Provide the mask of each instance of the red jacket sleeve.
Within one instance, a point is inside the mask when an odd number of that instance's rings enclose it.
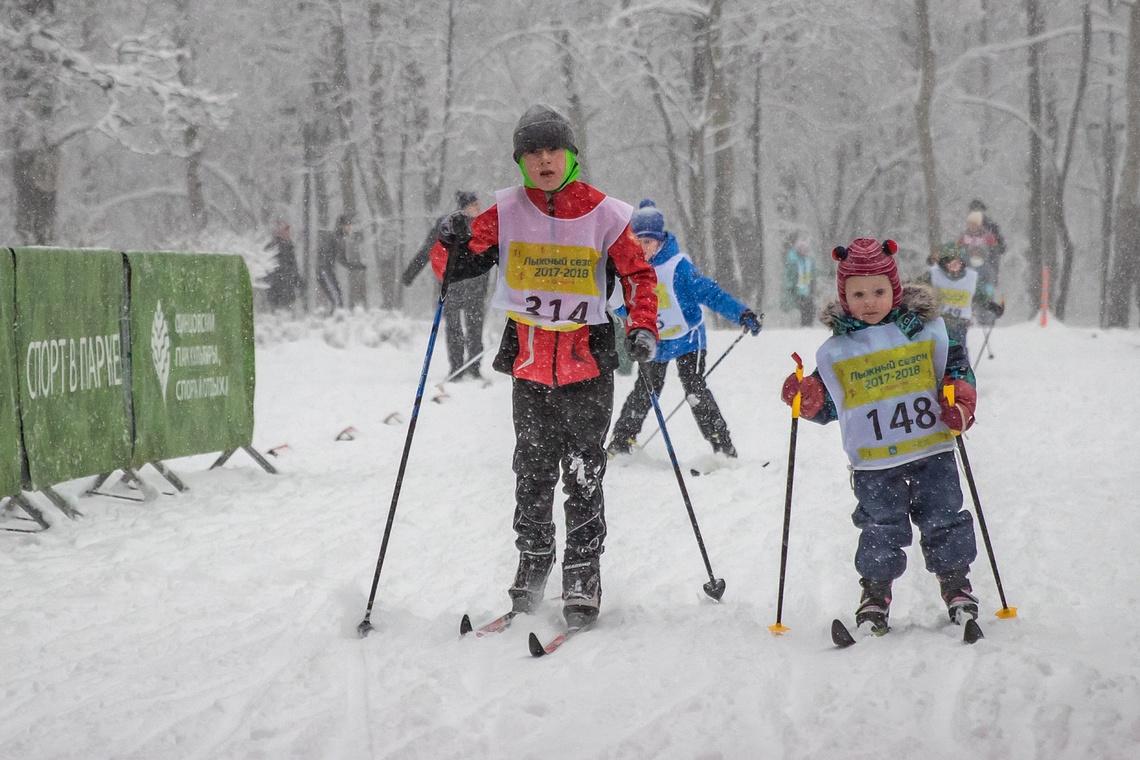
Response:
[[[497,205],[493,205],[478,216],[472,222],[472,239],[468,246],[468,251],[474,255],[481,255],[490,248],[498,245],[499,239]],[[433,271],[438,279],[442,281],[448,258],[448,250],[437,240],[430,252],[430,257]]]
[[[657,297],[656,290],[657,280],[655,270],[647,261],[636,237],[627,225],[622,234],[609,249],[608,254],[615,264],[623,290],[624,300],[628,314],[626,318],[628,331],[639,328],[649,329],[657,337]]]

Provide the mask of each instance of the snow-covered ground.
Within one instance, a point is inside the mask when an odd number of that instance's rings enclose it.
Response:
[[[373,323],[353,317],[341,325],[283,327],[258,348],[257,448],[288,444],[270,476],[239,452],[223,470],[207,471],[212,455],[172,462],[192,490],[144,504],[100,497],[80,500],[85,517],[74,522],[42,503],[54,527],[41,535],[0,534],[0,757],[24,759],[301,758],[1140,758],[1140,461],[1134,439],[1140,419],[1140,333],[1012,323],[994,331],[993,358],[980,363],[978,420],[967,442],[1008,602],[1020,609],[1016,620],[997,620],[998,595],[984,549],[973,570],[986,638],[971,648],[960,643],[915,547],[907,574],[896,584],[891,635],[840,652],[828,640],[832,617],[852,618],[858,595],[851,491],[835,425],[800,427],[783,620],[790,633],[774,638],[790,417],[777,395],[795,349],[810,361],[824,331],[771,329],[741,342],[710,379],[742,456],[729,464],[712,457],[685,409],[669,423],[714,571],[728,586],[719,605],[701,593],[707,577],[660,435],[642,452],[612,464],[606,479],[609,538],[603,561],[603,609],[599,624],[548,658],[532,659],[525,644],[530,630],[550,637],[561,617],[555,601],[499,636],[460,640],[457,624],[465,611],[480,623],[504,611],[514,567],[509,379],[496,374],[492,387],[456,383],[443,404],[424,403],[372,618],[376,631],[358,639],[426,341],[427,325],[395,321],[396,342],[382,339]],[[670,410],[681,397],[672,371],[662,405]],[[714,332],[710,361],[737,335]],[[440,343],[430,378],[442,378],[446,361]],[[356,441],[333,440],[349,424],[358,430]],[[634,382],[619,376],[617,405]],[[75,496],[85,482],[60,487]],[[383,424],[397,410],[404,424]]]

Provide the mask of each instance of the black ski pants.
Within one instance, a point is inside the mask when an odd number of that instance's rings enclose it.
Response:
[[[516,378],[513,382],[513,411],[516,440],[513,467],[516,477],[516,504],[514,527],[517,534],[516,546],[521,552],[546,553],[555,551],[555,532],[553,517],[554,490],[561,474],[566,499],[564,504],[566,557],[594,558],[602,553],[606,530],[602,484],[607,462],[604,443],[612,412],[614,383],[612,371],[592,379],[555,387]]]
[[[469,279],[454,281],[449,285],[443,313],[450,371],[454,373],[469,360],[479,355],[483,350],[482,338],[487,277],[481,276]],[[478,375],[478,362],[466,371],[472,375]]]
[[[686,399],[703,437],[711,443],[730,443],[728,428],[718,405],[704,380],[706,353],[704,349],[679,356],[675,361]],[[619,418],[615,424],[613,438],[620,441],[636,438],[652,405],[652,401],[645,387],[645,380],[649,381],[654,393],[659,396],[664,385],[668,363],[646,362],[639,365],[639,378],[623,405]]]

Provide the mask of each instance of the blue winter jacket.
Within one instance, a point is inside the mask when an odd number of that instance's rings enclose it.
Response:
[[[707,348],[706,331],[702,318],[701,306],[706,306],[725,318],[737,324],[747,308],[720,287],[716,281],[704,276],[692,262],[686,258],[678,263],[674,273],[674,291],[690,329],[681,337],[658,341],[654,362],[666,363],[680,356]],[[676,237],[667,232],[662,248],[649,260],[660,276],[660,267],[676,256],[682,256]],[[624,317],[624,306],[617,314]]]

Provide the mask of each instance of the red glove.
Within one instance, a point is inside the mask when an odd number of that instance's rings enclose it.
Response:
[[[977,397],[975,388],[964,380],[944,378],[943,386],[949,385],[953,388],[955,405],[951,406],[943,393],[939,398],[941,410],[940,418],[950,429],[959,432],[969,429],[974,422],[974,414]]]
[[[799,392],[801,397],[800,408],[800,415],[809,419],[815,417],[823,407],[825,402],[825,390],[823,384],[813,376],[806,376],[800,381],[793,372],[784,382],[781,395],[784,402],[790,406],[793,404],[796,393]]]

